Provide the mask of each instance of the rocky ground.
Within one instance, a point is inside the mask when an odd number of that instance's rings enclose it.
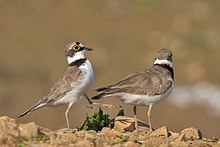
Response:
[[[35,147],[70,146],[81,146],[85,147],[96,146],[113,146],[118,147],[122,146],[125,147],[148,146],[216,146],[220,146],[220,142],[218,138],[207,139],[203,137],[200,130],[192,127],[191,128],[187,128],[178,133],[168,130],[166,126],[157,129],[151,133],[148,133],[148,127],[141,127],[134,131],[133,118],[126,117],[124,116],[120,116],[115,119],[115,127],[112,129],[105,127],[101,131],[97,132],[93,130],[85,131],[81,131],[69,130],[65,129],[53,131],[49,129],[41,127],[34,123],[33,122],[25,124],[17,124],[15,120],[6,116],[2,116],[4,117],[0,117],[0,147],[11,147],[15,146],[22,147],[30,146]],[[144,126],[145,124],[141,125]],[[141,124],[141,122],[138,123]]]

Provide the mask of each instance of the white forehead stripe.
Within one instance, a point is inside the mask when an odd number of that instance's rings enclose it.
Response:
[[[74,57],[67,56],[68,65],[69,64],[71,64],[73,62],[77,61],[77,60],[85,58],[84,53],[84,51],[78,51],[80,52],[76,52],[73,56]]]
[[[84,46],[84,45],[80,43],[79,45],[82,49]]]
[[[161,64],[159,65],[165,64],[171,67],[173,67],[173,66],[172,62],[168,60],[164,60],[156,59],[154,62],[154,64]]]

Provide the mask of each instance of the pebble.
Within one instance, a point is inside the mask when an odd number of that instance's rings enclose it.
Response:
[[[202,139],[202,134],[200,130],[196,128],[192,127],[188,128],[187,128],[183,130],[182,130],[180,134],[184,134],[184,137],[188,139],[194,139],[192,140],[198,139]]]
[[[123,146],[124,147],[138,147],[136,143],[135,145],[135,142],[131,141],[128,141],[124,143]]]
[[[18,129],[19,131],[19,135],[22,137],[27,137],[25,138],[30,137],[34,137],[38,135],[39,135],[40,131],[39,133],[39,126],[37,125],[33,122],[25,124],[19,124]]]
[[[153,136],[160,137],[158,136],[163,136],[168,137],[169,135],[168,130],[166,126],[162,126],[164,127],[159,128],[151,133],[150,135]]]
[[[18,134],[18,132],[16,128],[18,127],[18,126],[15,121],[15,119],[10,118],[6,116],[2,116],[1,118],[0,116],[0,132],[5,133],[6,133],[17,136]]]
[[[130,117],[124,116],[118,116],[115,118],[114,127],[115,130],[124,133],[122,132],[133,131],[135,130],[135,119]],[[145,123],[139,120],[138,121],[138,126],[148,127],[149,126]]]

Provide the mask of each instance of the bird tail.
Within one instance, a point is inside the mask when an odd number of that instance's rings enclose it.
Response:
[[[106,95],[106,93],[102,93],[97,95],[96,95],[91,98],[91,99],[95,100],[100,99],[104,96]]]
[[[41,102],[43,101],[39,101],[39,102],[26,111],[21,114],[16,118],[18,118],[22,117],[30,113],[31,112],[32,112],[44,106],[46,104]]]
[[[99,88],[94,91],[101,92],[102,90],[102,92],[108,89],[108,87],[101,87],[103,88]]]

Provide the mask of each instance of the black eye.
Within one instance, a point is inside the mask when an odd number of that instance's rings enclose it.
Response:
[[[81,47],[79,45],[75,45],[71,48],[76,51],[80,50]]]

